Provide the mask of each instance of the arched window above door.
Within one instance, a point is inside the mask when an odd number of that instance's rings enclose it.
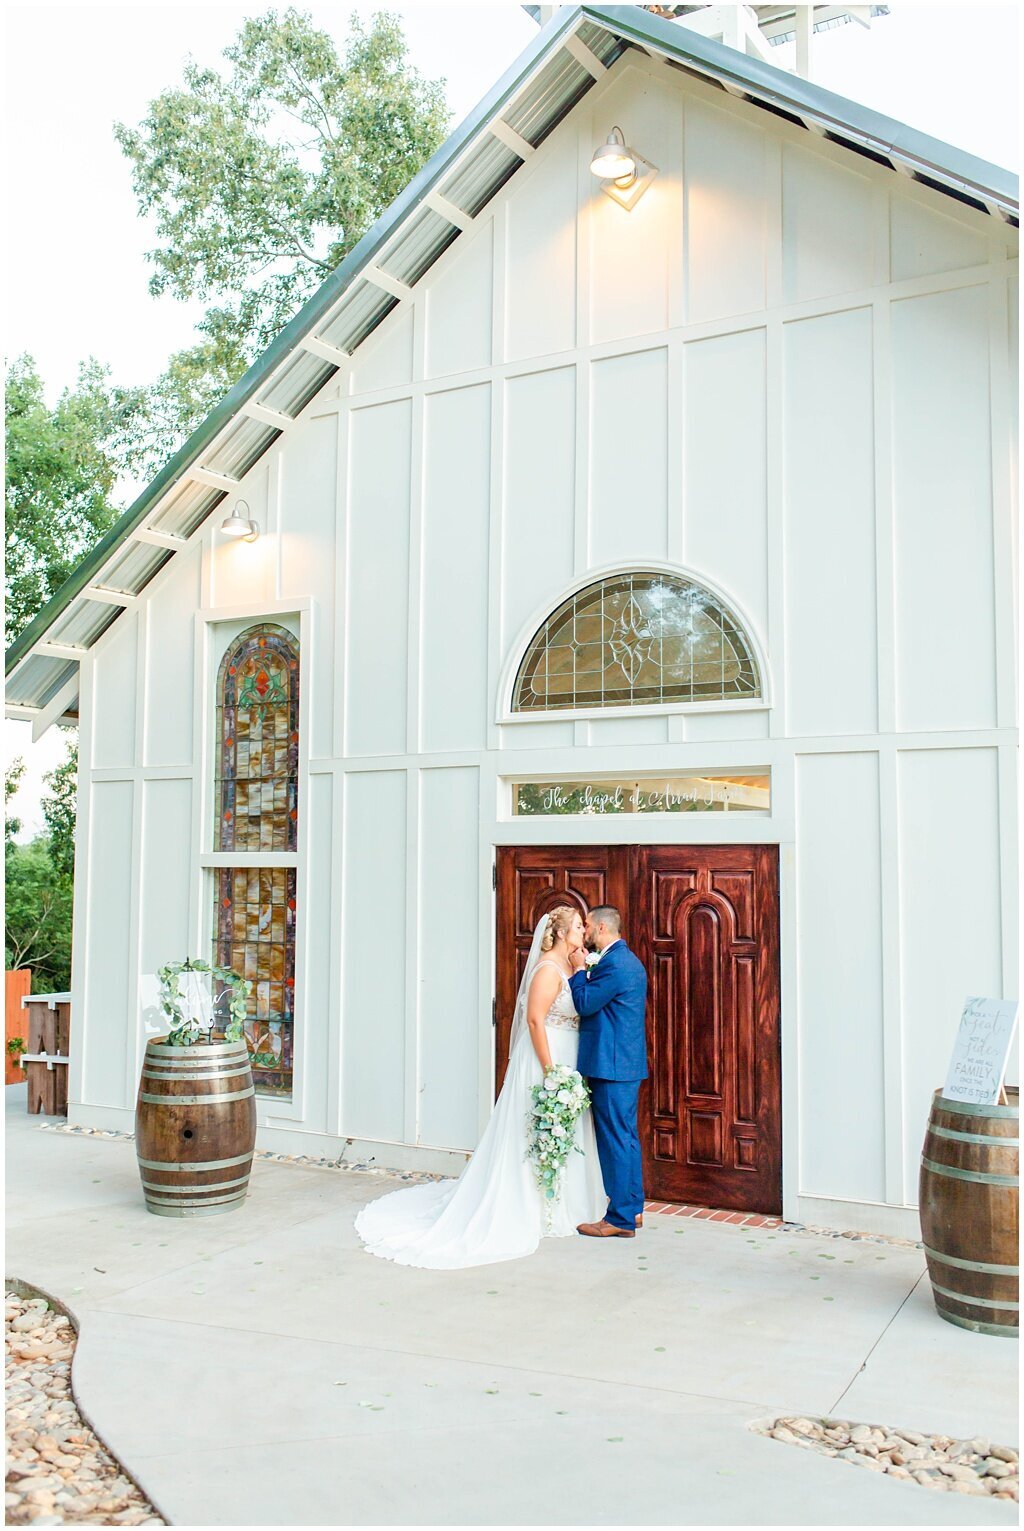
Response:
[[[762,678],[752,642],[722,599],[700,583],[677,574],[644,571],[610,575],[574,593],[551,614],[531,640],[514,684],[512,711],[522,713],[695,702],[757,700],[762,697]]]

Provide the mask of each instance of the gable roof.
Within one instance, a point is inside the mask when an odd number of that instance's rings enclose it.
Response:
[[[76,713],[80,659],[231,492],[237,490],[249,470],[398,303],[411,296],[418,281],[591,87],[630,48],[664,62],[987,214],[1017,224],[1017,176],[787,72],[634,6],[564,5],[127,510],[6,652],[7,715],[31,719],[35,738],[53,722]]]

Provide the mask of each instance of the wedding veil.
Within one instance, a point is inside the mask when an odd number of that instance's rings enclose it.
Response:
[[[509,1040],[509,1057],[519,1038],[526,1032],[526,1015],[529,990],[535,968],[542,955],[541,944],[548,927],[549,918],[547,913],[542,915],[534,931],[532,942],[518,991]]]

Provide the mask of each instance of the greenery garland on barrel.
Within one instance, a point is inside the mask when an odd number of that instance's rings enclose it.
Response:
[[[212,1041],[213,1026],[204,1029],[196,1016],[184,1014],[179,982],[183,973],[208,973],[214,982],[221,982],[226,986],[216,998],[215,1004],[227,993],[229,1020],[224,1032],[224,1041],[243,1040],[243,1024],[247,1011],[247,998],[252,988],[251,981],[242,978],[231,969],[209,964],[199,959],[187,959],[183,962],[170,963],[158,969],[157,975],[160,981],[160,1008],[172,1024],[164,1043],[170,1046],[189,1046]]]

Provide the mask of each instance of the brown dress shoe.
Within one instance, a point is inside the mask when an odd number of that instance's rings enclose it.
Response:
[[[629,1238],[635,1237],[635,1230],[622,1229],[603,1220],[596,1223],[578,1225],[577,1232],[585,1236],[602,1238],[615,1236]]]
[[[636,1215],[635,1225],[638,1229],[643,1227],[643,1213]]]

